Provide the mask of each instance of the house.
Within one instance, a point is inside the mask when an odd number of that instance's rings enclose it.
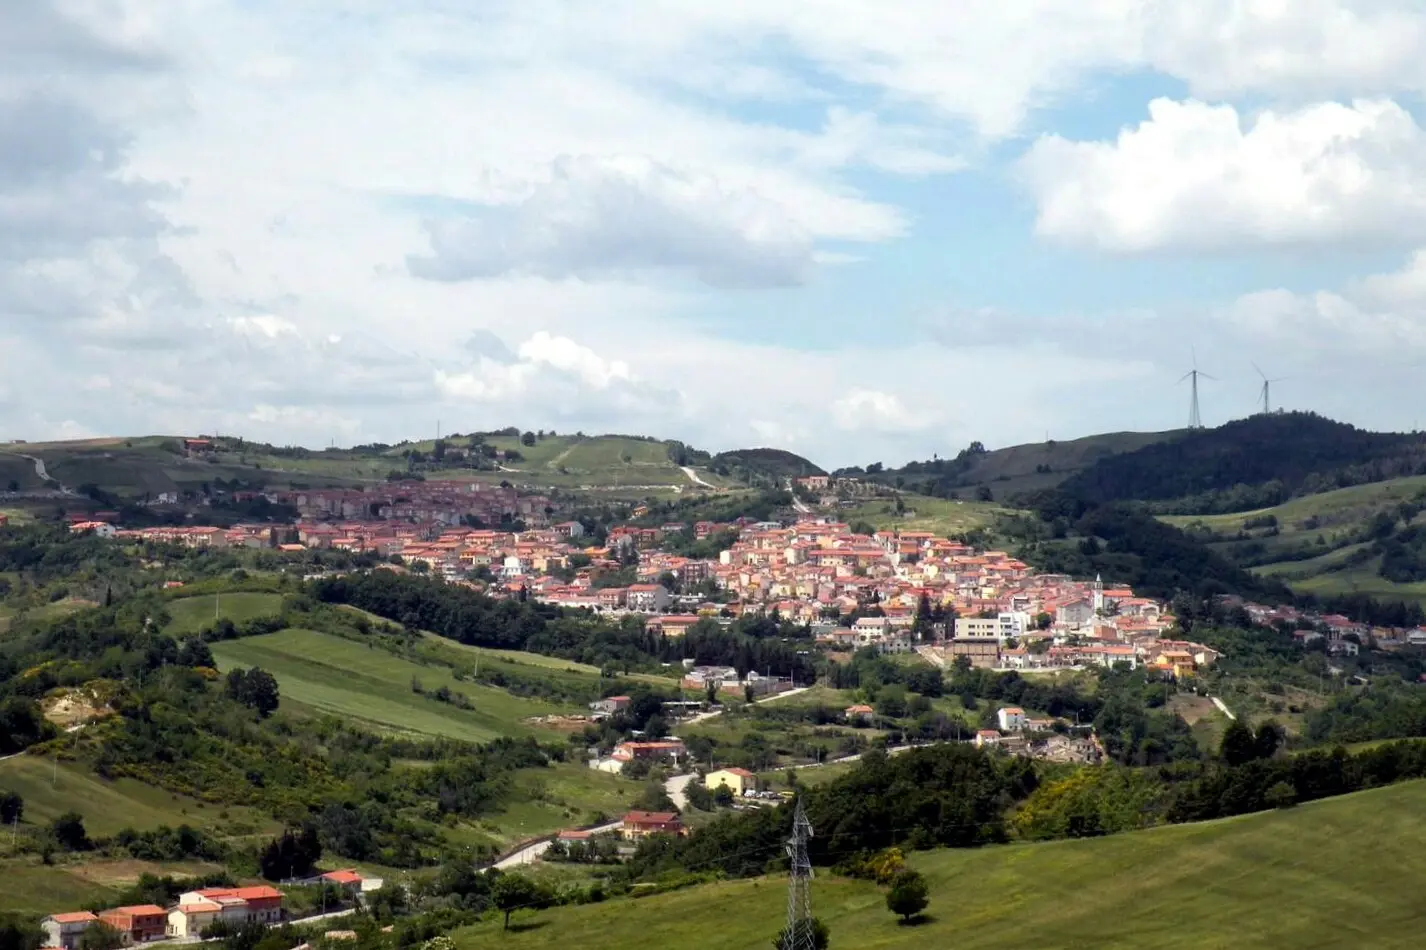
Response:
[[[1017,732],[1022,730],[1026,723],[1026,715],[1021,707],[1002,707],[997,712],[997,718],[1001,732]]]
[[[655,834],[668,834],[678,836],[685,834],[685,829],[677,814],[670,812],[650,812],[634,810],[626,814],[622,822],[621,835],[628,840],[638,840]]]
[[[206,456],[212,454],[214,450],[214,446],[211,440],[198,438],[192,439],[185,439],[183,445],[185,454],[189,457]]]
[[[633,612],[655,613],[663,610],[668,606],[670,599],[669,591],[660,584],[635,584],[629,586],[626,591],[626,607]]]
[[[978,730],[974,739],[974,747],[979,748],[999,744],[1002,738],[1001,733],[996,730]]]
[[[136,944],[164,938],[167,930],[168,915],[164,908],[151,904],[126,906],[103,911],[99,916],[99,920],[119,932],[120,938],[125,945]]]
[[[590,703],[589,707],[594,713],[612,716],[628,708],[631,702],[631,698],[625,695],[609,697]]]
[[[40,923],[47,937],[46,946],[64,948],[64,950],[73,950],[82,934],[90,925],[99,919],[96,915],[87,911],[79,911],[54,914],[46,917]]]
[[[221,917],[223,905],[212,901],[200,901],[193,903],[181,903],[168,913],[167,936],[185,938],[202,936],[209,926]]]
[[[363,888],[363,876],[354,869],[342,869],[323,873],[320,877],[321,881],[339,886],[350,896],[355,896],[360,894]]]
[[[584,535],[584,530],[583,525],[577,521],[570,521],[557,524],[553,527],[554,532],[560,537],[568,539],[578,538]]]
[[[676,761],[687,754],[683,741],[676,739],[657,741],[627,741],[619,743],[613,751],[611,757],[620,763],[638,760],[663,759],[671,758]]]
[[[710,772],[705,776],[704,783],[707,789],[711,790],[721,787],[728,787],[736,796],[742,796],[746,791],[756,788],[756,777],[754,773],[738,767],[731,767]]]
[[[222,909],[220,917],[223,921],[273,923],[280,921],[282,917],[283,893],[270,886],[262,885],[233,888],[208,888],[182,894],[179,899],[180,905],[209,901],[219,904]]]
[[[847,723],[852,725],[868,723],[874,714],[874,708],[865,704],[856,704],[845,708],[844,713]]]

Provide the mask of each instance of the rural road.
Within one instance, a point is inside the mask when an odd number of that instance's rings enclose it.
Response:
[[[695,485],[705,487],[712,489],[716,487],[700,478],[691,467],[680,466],[682,471]]]
[[[1230,711],[1224,702],[1219,697],[1209,697],[1213,703],[1225,716],[1231,720],[1236,720],[1236,715]]]
[[[685,788],[698,777],[695,772],[684,775],[673,776],[665,782],[665,792],[679,810],[683,811],[688,807],[688,803]]]
[[[37,476],[44,482],[51,483],[62,493],[69,494],[68,490],[57,480],[48,474],[44,461],[38,457],[16,453],[8,453],[27,460],[31,462],[34,467]]]
[[[699,713],[680,723],[680,725],[692,725],[721,715],[725,711],[721,708],[707,712]],[[768,702],[802,693],[813,687],[799,687],[757,700],[753,704],[758,704]]]
[[[810,514],[812,509],[800,500],[795,493],[793,486],[793,480],[789,477],[786,481],[787,491],[792,494],[792,503],[794,510],[801,514]]]
[[[534,863],[550,846],[553,840],[542,840],[534,843],[511,854],[492,865],[498,870],[503,870],[522,865]],[[616,830],[621,826],[622,820],[616,820],[587,830],[596,834]]]

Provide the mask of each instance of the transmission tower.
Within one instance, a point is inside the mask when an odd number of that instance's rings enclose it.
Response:
[[[800,796],[796,805],[792,836],[788,841],[786,849],[790,859],[790,869],[788,903],[788,918],[782,950],[815,950],[810,898],[810,885],[813,874],[808,853],[808,840],[813,836],[813,829],[805,814],[803,802]]]

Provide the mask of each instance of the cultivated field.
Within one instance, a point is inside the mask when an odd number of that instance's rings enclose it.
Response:
[[[202,595],[172,600],[166,606],[171,618],[164,631],[170,635],[179,636],[195,633],[211,625],[218,619],[227,619],[237,624],[260,617],[274,616],[281,611],[282,598],[280,594],[256,592],[234,592],[217,595]]]
[[[223,671],[235,666],[259,666],[276,675],[284,707],[301,707],[346,717],[381,731],[421,735],[437,735],[472,741],[487,741],[498,736],[542,732],[523,721],[529,717],[574,710],[540,701],[515,697],[500,689],[455,680],[446,667],[421,665],[341,637],[305,630],[290,629],[263,636],[213,643],[214,655]],[[419,680],[427,694],[443,686],[467,696],[474,709],[466,710],[412,691],[413,680]]]
[[[872,950],[933,947],[992,950],[1008,947],[1183,950],[1239,950],[1401,948],[1420,946],[1418,875],[1426,871],[1426,782],[1369,791],[1282,811],[1095,839],[916,853],[911,859],[932,885],[928,922],[916,927],[899,926],[875,886],[820,873],[812,885],[813,911],[830,926],[831,946]],[[576,945],[586,950],[638,947],[678,947],[690,950],[765,950],[787,914],[785,877],[716,883],[644,898],[556,909],[516,918],[522,929],[504,934],[497,919],[454,933],[460,950]]]

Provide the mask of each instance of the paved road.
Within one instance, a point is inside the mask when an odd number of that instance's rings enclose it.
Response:
[[[534,863],[552,845],[552,840],[544,840],[532,844],[515,852],[494,864],[495,869],[506,870],[513,867]],[[622,822],[617,820],[587,830],[596,834],[616,830],[621,826]]]
[[[710,711],[699,713],[681,722],[680,725],[692,725],[721,715],[725,709],[720,707]],[[797,687],[796,688],[755,700],[755,704],[770,702],[802,693],[813,687]]]
[[[1236,716],[1233,712],[1229,710],[1225,703],[1218,697],[1210,697],[1215,706],[1228,718],[1231,720],[1236,720]]]

